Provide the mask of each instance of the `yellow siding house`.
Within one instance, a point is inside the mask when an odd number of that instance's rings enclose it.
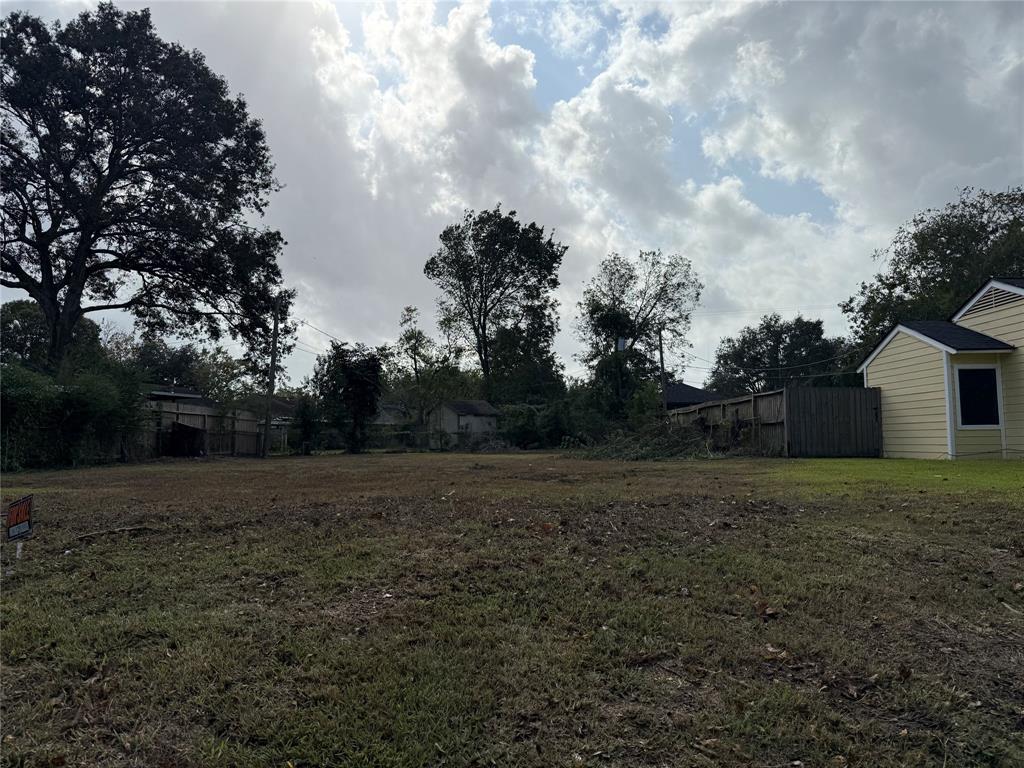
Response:
[[[908,321],[893,328],[857,369],[863,374],[865,386],[880,388],[883,455],[891,457],[926,458],[1024,458],[1024,278],[994,278],[977,291],[949,321]]]

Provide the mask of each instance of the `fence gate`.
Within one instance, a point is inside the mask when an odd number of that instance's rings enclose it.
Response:
[[[876,388],[834,387],[790,387],[785,390],[785,427],[786,455],[793,457],[877,457],[881,455],[882,441],[880,406],[880,390]]]

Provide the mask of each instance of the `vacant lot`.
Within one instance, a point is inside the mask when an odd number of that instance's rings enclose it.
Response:
[[[2,753],[4,765],[714,766],[1023,765],[1024,744],[1024,464],[733,460],[623,464],[523,453],[509,456],[415,455],[173,463],[5,476],[3,500],[35,492],[39,530],[17,563],[11,545],[3,546]]]

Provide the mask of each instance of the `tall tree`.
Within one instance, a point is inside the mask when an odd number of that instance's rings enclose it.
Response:
[[[159,39],[147,11],[125,12],[106,2],[61,27],[20,11],[9,14],[0,25],[0,104],[2,143],[0,170],[4,179],[0,205],[0,286],[22,289],[40,305],[48,327],[50,364],[55,367],[66,353],[79,319],[105,309],[124,309],[151,331],[220,336],[225,330],[249,343],[257,360],[266,356],[273,302],[282,280],[276,258],[284,242],[279,232],[252,226],[276,186],[270,154],[260,122],[249,115],[244,99],[230,95],[226,82],[210,70],[201,54]]]
[[[904,320],[947,318],[991,276],[1024,276],[1024,188],[1019,186],[1003,192],[980,191],[969,188],[962,190],[959,199],[938,210],[926,210],[901,227],[888,247],[875,253],[874,258],[885,266],[871,281],[861,284],[859,292],[839,305],[849,320],[856,342],[863,348],[868,348],[884,335],[892,325]]]
[[[332,340],[330,350],[317,358],[312,381],[325,418],[343,434],[348,452],[359,453],[364,449],[368,441],[370,424],[377,413],[382,384],[384,350],[371,349],[362,344],[350,345]]]
[[[758,326],[743,328],[736,337],[723,339],[718,348],[713,369],[706,384],[708,389],[723,396],[733,396],[773,390],[792,384],[832,385],[860,383],[846,374],[855,362],[853,351],[844,338],[826,338],[822,321],[805,319],[799,316],[789,322],[777,314],[763,316]]]
[[[527,312],[517,325],[500,328],[496,334],[492,349],[492,380],[490,396],[498,403],[505,404],[510,403],[538,405],[548,403],[565,395],[565,385],[563,377],[563,366],[556,356],[553,348],[557,325],[553,309],[539,305]]]
[[[635,259],[612,253],[601,262],[597,275],[590,280],[578,305],[577,334],[586,347],[580,359],[593,370],[600,361],[617,349],[617,340],[622,339],[630,358],[645,360],[649,368],[656,369],[660,332],[669,351],[679,352],[686,348],[691,315],[699,301],[703,285],[688,259],[679,254],[664,255],[660,250],[639,252]]]
[[[499,329],[519,326],[531,312],[549,311],[552,306],[551,293],[559,285],[557,273],[567,247],[557,242],[534,222],[524,226],[517,219],[515,210],[503,214],[500,205],[478,213],[467,209],[461,222],[446,227],[440,236],[441,246],[425,265],[424,274],[439,286],[443,294],[438,304],[441,325],[459,334],[474,348],[487,391],[491,386],[494,344]]]

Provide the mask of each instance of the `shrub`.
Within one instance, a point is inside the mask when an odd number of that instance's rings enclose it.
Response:
[[[530,405],[507,405],[502,408],[501,423],[502,427],[501,432],[503,437],[514,446],[525,449],[543,447],[545,440],[538,428],[538,415],[539,407]]]
[[[0,406],[3,414],[3,428],[0,434],[0,465],[6,471],[29,467],[62,466],[121,458],[125,449],[125,442],[138,425],[140,396],[138,384],[133,377],[118,371],[92,371],[78,372],[65,378],[54,378],[16,364],[4,364],[0,376]]]

